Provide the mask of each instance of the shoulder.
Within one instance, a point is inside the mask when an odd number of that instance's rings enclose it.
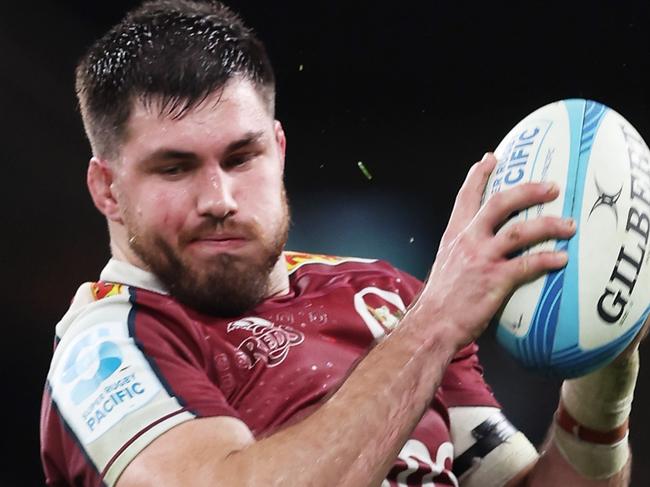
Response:
[[[292,251],[285,251],[284,256],[286,263],[288,272],[291,274],[304,267],[303,272],[314,270],[325,270],[345,264],[353,263],[358,264],[351,267],[353,268],[368,268],[379,261],[374,259],[355,257],[336,256],[331,255]],[[346,266],[349,270],[350,266]]]
[[[64,390],[69,403],[79,404],[93,391],[125,361],[126,356],[133,356],[137,347],[133,341],[130,328],[134,306],[133,291],[130,287],[122,284],[100,281],[83,284],[77,291],[68,311],[56,326],[56,344],[47,379],[55,399]],[[95,371],[93,377],[84,377],[89,370]]]
[[[152,439],[172,427],[200,415],[235,415],[201,367],[204,342],[191,335],[191,320],[183,318],[181,307],[168,296],[121,284],[102,281],[81,285],[68,311],[57,327],[57,343],[48,373],[41,417],[42,455],[52,457],[57,471],[68,472],[70,479],[82,476],[96,476],[98,472],[107,472],[107,478],[114,478],[129,460]]]
[[[286,259],[292,285],[302,296],[320,296],[334,306],[340,306],[342,302],[346,302],[344,296],[351,299],[350,303],[362,316],[375,336],[383,335],[386,329],[392,329],[395,324],[395,316],[401,316],[420,291],[422,284],[419,280],[384,260],[291,252],[286,252]]]
[[[171,296],[120,283],[103,281],[85,283],[78,289],[67,312],[56,326],[55,350],[52,358],[49,379],[53,379],[67,373],[74,362],[82,361],[90,351],[102,358],[112,346],[115,354],[141,356],[152,351],[177,346],[182,346],[199,341],[200,330],[195,329],[194,320],[188,318],[188,310]],[[53,381],[60,385],[61,381]]]
[[[340,256],[290,251],[285,251],[284,254],[289,274],[300,276],[306,274],[328,274],[332,275],[341,274],[376,277],[381,276],[387,276],[399,279],[405,278],[410,281],[419,281],[414,277],[384,260],[379,259],[351,256]]]
[[[114,320],[128,312],[132,305],[129,286],[117,283],[112,283],[101,281],[95,282],[86,282],[79,287],[72,300],[69,308],[56,326],[56,340],[58,344],[64,337],[71,337],[90,324],[97,321]]]

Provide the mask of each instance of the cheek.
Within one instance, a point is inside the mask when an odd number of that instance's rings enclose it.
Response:
[[[151,188],[147,191],[144,191],[140,196],[136,204],[132,205],[134,215],[142,226],[153,229],[160,234],[176,230],[182,227],[188,214],[187,203],[187,192],[180,189],[171,189],[157,190],[157,188]]]
[[[251,188],[258,188],[255,192],[247,191],[243,197],[245,204],[253,218],[267,222],[275,221],[280,219],[282,211],[282,181],[276,178],[269,178],[258,181],[248,187]]]

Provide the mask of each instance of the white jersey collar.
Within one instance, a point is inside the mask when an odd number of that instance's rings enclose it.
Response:
[[[119,283],[147,290],[161,294],[170,294],[167,290],[155,275],[131,264],[126,262],[111,258],[100,274],[100,278],[102,281]]]

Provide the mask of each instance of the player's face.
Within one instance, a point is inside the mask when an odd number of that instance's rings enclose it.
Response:
[[[267,291],[270,272],[280,256],[287,239],[289,217],[283,182],[285,140],[281,125],[273,119],[266,105],[250,82],[234,79],[219,93],[214,94],[181,118],[160,115],[157,107],[150,108],[138,102],[129,120],[126,140],[122,147],[114,182],[122,210],[122,220],[131,251],[182,301],[202,311],[222,315],[242,314],[262,299]]]

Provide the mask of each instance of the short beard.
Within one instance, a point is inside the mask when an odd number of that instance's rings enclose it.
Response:
[[[251,310],[265,298],[269,289],[269,276],[282,253],[288,237],[289,221],[289,210],[286,197],[283,193],[283,218],[268,242],[263,242],[263,250],[252,260],[225,253],[217,256],[199,270],[184,261],[175,249],[157,235],[148,236],[136,233],[134,238],[129,239],[131,248],[174,297],[180,302],[202,313],[214,316],[233,317],[241,315]],[[254,234],[260,242],[261,232],[253,228]]]

